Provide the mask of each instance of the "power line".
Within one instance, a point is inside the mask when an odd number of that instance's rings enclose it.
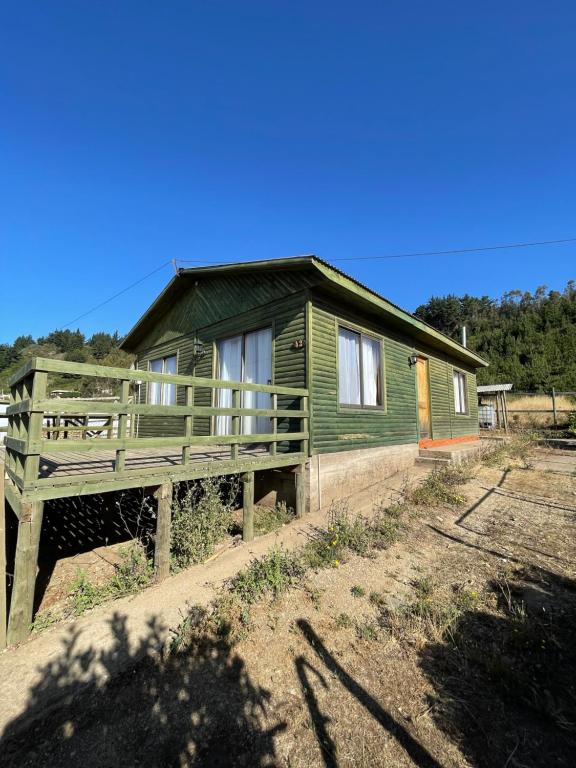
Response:
[[[330,259],[335,262],[352,261],[385,260],[416,257],[449,255],[531,247],[572,243],[576,242],[576,237],[562,239],[505,244],[479,247],[454,249],[439,251],[431,251],[415,252],[376,256],[347,257]],[[158,267],[90,309],[60,327],[67,328],[85,317],[101,308],[143,282],[150,277],[163,269],[170,264],[176,265],[176,260],[172,259],[165,262]],[[179,259],[178,263],[209,264],[224,264],[232,262],[209,260],[184,260]]]
[[[497,245],[469,248],[465,248],[436,251],[413,252],[385,255],[334,258],[329,260],[334,262],[351,261],[386,260],[415,257],[450,255],[479,252],[530,247],[570,243],[576,242],[576,237],[563,239],[539,241]],[[233,262],[202,260],[179,260],[180,263],[208,264],[216,264],[233,263]]]
[[[67,328],[88,315],[104,306],[125,293],[134,287],[138,285],[167,266],[173,263],[173,260],[169,260],[164,263],[138,280],[124,288],[97,305],[78,316],[66,324],[61,327],[63,328]]]

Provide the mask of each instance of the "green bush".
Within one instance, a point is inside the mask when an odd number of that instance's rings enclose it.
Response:
[[[284,525],[294,521],[294,511],[283,501],[277,503],[272,507],[256,506],[254,518],[254,529],[255,535],[262,535],[277,530]]]
[[[284,592],[304,575],[305,570],[299,558],[295,555],[287,552],[277,546],[260,558],[254,560],[230,581],[230,591],[244,603],[251,604],[255,602],[261,597],[267,594],[277,597]]]
[[[190,484],[182,497],[174,500],[172,508],[171,550],[173,564],[179,569],[204,561],[214,552],[216,544],[223,539],[233,526],[233,515],[238,488],[237,479],[231,484],[223,482],[222,478],[207,478],[196,484]]]
[[[400,505],[386,507],[382,504],[376,504],[372,519],[362,516],[350,517],[347,502],[339,502],[333,504],[329,514],[327,529],[320,531],[317,535],[303,550],[302,557],[308,567],[319,568],[339,565],[349,552],[365,557],[373,556],[375,550],[385,549],[397,540],[401,526],[401,518],[405,508]]]
[[[470,470],[465,466],[453,466],[449,465],[432,471],[421,484],[407,492],[407,501],[416,506],[432,506],[440,504],[447,504],[455,506],[460,506],[466,502],[466,497],[461,494],[457,493],[456,489],[470,478]]]
[[[79,569],[69,591],[68,602],[68,609],[64,613],[79,616],[98,605],[110,599],[115,599],[138,592],[150,583],[153,575],[153,566],[151,561],[147,556],[144,545],[139,541],[135,541],[120,551],[120,562],[116,565],[114,574],[105,584],[97,585],[92,583],[85,571]]]

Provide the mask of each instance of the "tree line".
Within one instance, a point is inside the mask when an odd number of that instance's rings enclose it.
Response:
[[[46,336],[35,339],[30,335],[23,335],[16,338],[12,344],[4,343],[0,345],[0,388],[6,389],[10,377],[29,357],[44,357],[61,359],[74,362],[93,363],[108,366],[128,367],[134,358],[119,348],[121,340],[118,332],[110,333],[100,331],[87,338],[78,328],[77,330],[54,330]],[[53,387],[62,384],[62,388],[66,388],[66,380],[73,377],[54,377]]]
[[[461,341],[461,328],[466,325],[468,346],[488,361],[491,367],[478,371],[478,383],[512,383],[516,391],[549,391],[553,386],[560,391],[576,391],[576,283],[570,280],[563,291],[548,290],[546,286],[540,286],[533,293],[516,290],[508,291],[499,299],[466,295],[459,297],[453,294],[442,297],[434,297],[416,309],[415,315],[457,341]]]

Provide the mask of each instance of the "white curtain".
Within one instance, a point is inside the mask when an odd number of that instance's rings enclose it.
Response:
[[[362,337],[362,367],[364,395],[363,405],[368,406],[377,406],[382,404],[380,394],[380,344],[377,340],[366,337]]]
[[[149,387],[148,400],[151,405],[160,405],[162,401],[162,383],[154,381],[149,383]],[[163,359],[161,358],[150,361],[149,368],[150,372],[159,373],[163,373]]]
[[[339,399],[341,404],[346,405],[361,405],[360,390],[360,335],[342,328],[339,328]]]
[[[218,371],[217,378],[224,380],[237,382],[241,381],[242,373],[242,336],[237,336],[232,338],[220,341],[218,344]],[[231,434],[231,416],[220,415],[216,417],[216,435],[226,435]],[[217,406],[229,408],[232,407],[232,389],[219,389],[217,392]]]
[[[466,408],[465,375],[455,370],[453,374],[454,393],[455,413],[461,414],[466,412]]]
[[[162,405],[176,405],[176,384],[165,384],[163,385],[162,400]],[[173,375],[177,374],[177,356],[171,356],[164,359],[164,373]]]
[[[269,384],[272,378],[272,332],[270,328],[246,334],[245,339],[244,379],[245,383]],[[242,434],[264,434],[271,432],[271,422],[269,417],[257,416],[244,416],[242,427]],[[243,403],[245,408],[271,408],[270,394],[251,391],[244,391]]]
[[[149,403],[156,405],[176,405],[176,385],[172,384],[157,382],[150,382],[149,387]],[[156,373],[177,374],[177,356],[173,355],[165,358],[160,358],[150,361],[150,371]]]

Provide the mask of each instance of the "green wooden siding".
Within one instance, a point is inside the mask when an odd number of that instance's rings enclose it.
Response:
[[[150,360],[172,354],[178,354],[178,374],[215,377],[215,346],[218,339],[268,326],[273,328],[273,384],[310,388],[310,410],[311,450],[316,453],[342,451],[358,448],[415,443],[418,439],[415,369],[408,366],[408,357],[415,351],[429,358],[432,439],[441,439],[478,434],[475,370],[453,360],[448,354],[414,341],[410,334],[390,327],[377,308],[368,313],[311,285],[312,277],[306,272],[281,272],[277,274],[226,274],[191,280],[189,288],[158,321],[149,334],[140,341],[138,368],[147,369]],[[381,338],[384,368],[385,408],[381,410],[342,409],[338,403],[337,322],[361,329]],[[142,418],[139,425],[140,436],[182,435],[185,421],[180,417]],[[467,373],[468,414],[455,415],[452,376],[454,366]],[[198,416],[194,421],[194,435],[209,435],[211,430],[211,418]],[[194,402],[198,405],[212,405],[212,390],[196,388]],[[278,423],[279,432],[298,431],[299,425],[295,419]],[[204,344],[205,354],[194,364],[193,350],[196,338]],[[278,407],[285,408],[300,406],[286,397],[278,397]],[[177,387],[177,403],[184,404],[185,393],[183,387]],[[147,398],[146,384],[141,386],[141,401]],[[303,346],[294,345],[299,340],[305,341]]]
[[[418,435],[415,369],[409,366],[408,357],[415,351],[429,358],[432,435],[433,439],[443,439],[478,433],[475,371],[457,364],[458,369],[467,372],[468,400],[468,414],[455,415],[452,376],[453,364],[447,357],[434,350],[414,344],[412,340],[386,328],[377,318],[359,315],[336,307],[321,296],[313,296],[311,318],[310,387],[311,391],[312,449],[315,453],[334,452],[355,449],[417,442]],[[342,409],[338,403],[337,350],[338,346],[337,329],[339,323],[345,326],[362,330],[380,337],[384,360],[385,382],[385,410]]]
[[[210,325],[191,329],[189,333],[155,346],[140,353],[138,363],[139,369],[147,369],[150,360],[173,354],[178,354],[178,373],[210,378],[216,376],[215,353],[217,340],[266,327],[273,327],[273,383],[279,385],[306,387],[305,347],[295,349],[294,342],[305,338],[305,293],[301,291],[295,294],[232,316]],[[139,425],[139,436],[182,435],[184,430],[184,418],[142,418]],[[212,406],[212,389],[196,387],[194,401],[197,406]],[[211,417],[197,417],[194,421],[194,435],[208,435],[211,431]],[[278,422],[278,432],[299,431],[300,421],[284,419]],[[289,396],[278,396],[278,408],[299,408],[301,404]],[[196,338],[204,344],[205,354],[194,364],[193,349]],[[184,404],[185,394],[184,388],[177,387],[177,404]],[[142,384],[141,397],[143,401],[147,398],[146,386]],[[279,451],[288,448],[280,444]]]
[[[314,276],[303,271],[293,272],[279,270],[273,274],[268,272],[239,274],[232,273],[194,278],[183,276],[185,290],[165,312],[159,315],[151,330],[139,343],[136,351],[139,357],[143,351],[189,334],[195,329],[209,327],[227,319],[233,324],[235,319],[248,313],[256,307],[261,308],[268,304],[274,305],[288,296],[299,293],[313,282]]]

